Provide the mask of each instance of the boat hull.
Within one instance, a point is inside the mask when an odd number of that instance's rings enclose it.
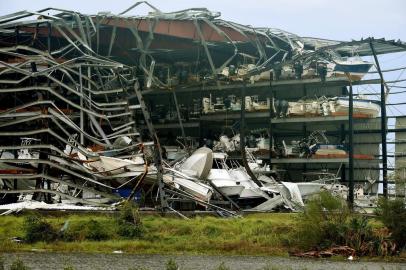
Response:
[[[369,115],[367,116],[374,117],[372,118],[379,116],[380,106],[378,103],[370,100],[360,100],[354,99],[353,104],[353,110],[354,114]],[[332,113],[340,115],[344,114],[348,114],[349,108],[349,99],[343,98],[339,98],[333,102],[333,106]]]

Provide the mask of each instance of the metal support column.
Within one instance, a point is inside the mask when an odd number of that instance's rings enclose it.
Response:
[[[81,93],[80,100],[80,108],[81,106],[80,113],[80,131],[81,129],[80,136],[80,142],[83,147],[84,143],[84,132],[83,134],[84,126],[84,116],[83,105],[84,107],[83,98],[83,89],[82,72],[82,66],[79,66],[79,73],[80,91],[80,95]]]
[[[370,41],[370,47],[372,51],[374,58],[377,70],[379,74],[381,81],[381,85],[380,83],[381,89],[380,95],[381,101],[380,103],[381,107],[381,134],[382,156],[382,166],[383,186],[383,194],[386,199],[388,196],[388,183],[387,170],[388,172],[387,165],[387,126],[386,107],[386,103],[385,82],[383,76],[375,50],[371,39]]]
[[[182,137],[185,141],[186,143],[186,138],[184,129],[179,108],[179,106],[177,98],[175,91],[174,89],[172,92],[175,105],[178,118],[179,125],[181,130]]]
[[[251,179],[259,186],[263,186],[262,184],[256,177],[251,170],[246,159],[245,138],[245,99],[246,87],[246,83],[244,80],[243,85],[241,91],[241,101],[240,130],[240,148],[242,160],[243,165]]]
[[[51,54],[51,41],[52,27],[51,23],[48,22],[47,25],[48,30],[47,43],[47,49],[49,54]],[[48,178],[46,181],[48,190],[51,190],[51,182]],[[52,201],[51,194],[52,193],[48,193],[47,198],[47,202],[51,202]],[[46,99],[48,100],[50,99],[49,96],[50,93],[47,90],[46,95]],[[46,135],[46,139],[45,143],[48,144],[49,144],[49,137],[50,136]],[[48,77],[47,82],[48,87],[50,87],[51,83],[51,81]],[[47,120],[46,127],[48,127],[48,122]],[[50,67],[50,65],[47,66]],[[49,158],[48,155],[47,158]]]
[[[19,45],[20,37],[19,27],[17,26],[15,29],[15,41],[17,47]],[[18,183],[17,179],[14,179],[13,182],[13,187],[16,191],[18,188]],[[17,103],[16,93],[14,93],[14,107],[18,106],[17,105],[16,101]],[[10,196],[15,196],[16,201],[18,197],[18,194],[14,194],[16,195],[12,195]],[[15,142],[15,140],[13,137],[13,141]]]
[[[268,130],[269,140],[269,164],[271,171],[272,169],[272,150],[273,146],[272,125],[272,118],[274,117],[273,110],[274,98],[272,86],[272,79],[271,77],[270,84],[270,95],[269,100],[270,98],[269,111],[269,126]]]
[[[340,143],[344,145],[346,140],[346,135],[345,124],[340,124]],[[346,182],[346,165],[347,164],[343,163],[341,165],[341,182]]]
[[[303,138],[307,138],[307,124],[305,123],[302,124]],[[305,84],[303,84],[303,96],[306,97],[307,97],[307,89]],[[307,172],[307,164],[305,163],[303,163],[303,172]],[[305,181],[306,181],[306,174],[302,174],[302,180]]]
[[[154,142],[154,162],[156,167],[157,173],[157,178],[161,207],[161,211],[163,212],[169,208],[164,188],[163,176],[162,155],[162,151],[157,134],[151,120],[151,118],[146,106],[140,87],[140,85],[137,80],[134,86],[134,90],[138,99],[144,118],[146,124],[150,135]]]
[[[348,200],[351,208],[353,207],[354,199],[354,160],[353,141],[353,137],[354,133],[353,128],[353,88],[351,79],[349,74],[347,72],[347,76],[349,81],[349,111],[348,113],[349,117],[348,138],[349,161],[349,180],[348,178],[349,186],[349,191]]]
[[[51,42],[52,28],[51,23],[48,22],[47,25],[48,29],[47,44],[48,53],[51,54]]]

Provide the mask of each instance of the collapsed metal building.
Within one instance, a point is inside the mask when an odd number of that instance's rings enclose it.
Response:
[[[100,204],[117,201],[124,196],[130,199],[138,197],[140,205],[165,209],[182,209],[182,203],[190,203],[212,209],[241,208],[233,200],[213,185],[216,200],[208,201],[188,191],[169,179],[179,174],[173,167],[176,161],[169,160],[170,147],[180,141],[186,156],[195,148],[205,144],[213,148],[213,141],[224,135],[233,136],[239,133],[242,140],[229,152],[229,160],[243,165],[255,182],[262,185],[247,165],[246,147],[254,149],[248,155],[261,160],[278,181],[304,181],[315,172],[334,172],[340,183],[349,187],[348,200],[354,202],[355,184],[368,185],[366,193],[377,194],[378,183],[383,183],[383,194],[388,195],[387,132],[386,100],[391,84],[403,81],[385,81],[378,59],[378,55],[406,51],[406,43],[370,38],[358,41],[344,42],[302,37],[278,29],[249,27],[220,19],[220,14],[203,9],[192,9],[169,13],[164,13],[152,6],[153,12],[146,16],[125,16],[141,2],[119,14],[103,13],[87,15],[72,11],[50,8],[34,12],[19,12],[0,17],[0,177],[3,203],[16,201],[19,194],[30,194],[30,198],[51,203],[64,200],[89,204]],[[381,85],[379,105],[380,115],[370,114],[354,110],[353,87],[368,84]],[[374,56],[378,77],[366,80],[344,68],[328,72],[328,64],[333,63],[337,67],[342,58],[354,56]],[[348,105],[347,112],[341,113],[326,109],[339,96],[344,96]],[[315,143],[321,149],[344,144],[346,149],[322,156],[310,149]],[[300,100],[300,106],[316,106],[299,116],[287,108]],[[264,147],[250,144],[249,136],[268,144]],[[287,139],[302,142],[290,148],[286,146]]]

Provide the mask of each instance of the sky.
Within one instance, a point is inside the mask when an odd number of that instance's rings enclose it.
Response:
[[[373,36],[377,38],[398,39],[406,41],[406,0],[340,0],[336,1],[314,0],[252,0],[248,1],[236,0],[180,0],[164,1],[152,0],[148,2],[165,12],[180,10],[195,7],[205,7],[211,10],[221,12],[223,19],[229,20],[249,25],[279,28],[303,36],[312,36],[330,39],[343,40],[359,39],[363,37]],[[35,11],[47,7],[56,7],[73,10],[88,14],[94,14],[100,11],[110,11],[115,14],[121,12],[136,2],[128,0],[99,0],[95,1],[75,0],[64,1],[38,0],[31,1],[23,0],[1,0],[0,5],[0,11],[1,15],[23,10]],[[135,8],[128,15],[146,14],[147,8]]]

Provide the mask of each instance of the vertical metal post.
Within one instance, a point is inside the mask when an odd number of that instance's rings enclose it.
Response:
[[[371,39],[369,44],[374,57],[375,62],[377,70],[380,76],[381,82],[380,100],[381,110],[381,134],[382,156],[382,165],[383,187],[383,194],[386,199],[388,196],[388,188],[387,165],[387,130],[386,107],[386,103],[385,82],[383,76],[377,56]]]
[[[162,212],[170,208],[169,207],[166,197],[164,186],[163,177],[162,154],[161,145],[160,145],[158,136],[152,123],[150,115],[148,111],[141,91],[139,82],[137,80],[134,86],[134,90],[138,99],[144,118],[146,124],[151,137],[154,142],[154,162],[156,167],[157,173],[157,179],[160,199],[161,207]]]
[[[243,85],[241,89],[241,101],[240,120],[240,141],[241,153],[245,153],[245,108],[246,104],[245,95],[246,91],[245,86],[245,82],[243,82]]]
[[[243,86],[241,90],[241,100],[240,129],[240,148],[242,160],[243,165],[247,173],[250,177],[259,187],[263,186],[262,184],[253,173],[250,168],[247,161],[246,157],[245,140],[245,99],[246,87],[246,83],[244,80],[243,85]]]
[[[52,28],[51,23],[48,22],[47,24],[48,28],[47,44],[48,53],[51,54],[51,38]]]
[[[47,43],[47,49],[50,56],[51,54],[51,38],[52,28],[51,23],[48,22],[47,25],[48,30]],[[51,190],[51,182],[48,178],[46,181],[48,190]],[[47,202],[51,202],[52,201],[51,194],[52,193],[48,193],[47,198]],[[48,77],[47,82],[48,87],[50,86],[51,82],[51,81]],[[49,143],[49,139],[47,134],[45,143],[47,144]],[[49,93],[47,90],[46,95],[46,99],[49,100]],[[48,127],[48,122],[47,120],[46,126]],[[47,66],[50,67],[50,65]]]
[[[88,80],[88,86],[87,86],[89,90],[88,89],[89,93],[89,102],[93,101],[92,100],[92,95],[90,90],[91,88],[91,68],[89,65],[87,72],[88,70],[87,74]]]
[[[20,38],[20,34],[19,30],[20,30],[19,26],[16,26],[15,31],[15,41],[16,45],[19,45]]]
[[[20,35],[19,31],[19,27],[17,26],[15,29],[15,33],[16,37],[15,38],[15,42],[18,47],[19,43]],[[13,187],[16,191],[18,188],[18,183],[17,179],[14,179],[13,182]],[[17,105],[17,100],[16,91],[14,94],[14,107],[18,106]],[[15,198],[17,199],[18,198],[18,194],[15,194]],[[15,141],[14,137],[13,140],[14,141]]]
[[[270,82],[270,95],[269,100],[270,98],[269,111],[269,125],[268,129],[269,139],[269,164],[271,171],[272,169],[272,150],[273,146],[272,137],[273,139],[272,132],[272,119],[274,115],[273,112],[273,106],[274,98],[272,84],[272,79]]]
[[[305,122],[302,124],[303,138],[307,138],[307,126]],[[303,96],[306,97],[307,97],[307,89],[305,84],[303,84]],[[307,164],[305,163],[303,163],[303,172],[307,172]],[[306,181],[306,174],[302,174],[302,180],[305,181]]]
[[[186,143],[186,138],[184,129],[179,108],[179,106],[177,98],[175,91],[174,89],[173,92],[172,90],[175,105],[177,114],[178,115],[178,119],[179,125],[181,129],[181,133],[183,138],[185,141]]]
[[[303,123],[302,126],[303,138],[307,138],[307,127],[306,123]],[[307,164],[304,162],[302,166],[303,172],[307,172]],[[305,181],[306,181],[306,174],[302,174],[302,180]]]
[[[341,124],[340,127],[340,143],[344,144],[346,139],[346,135],[345,124]],[[345,182],[346,180],[346,165],[347,164],[343,163],[341,165],[341,182]],[[345,94],[344,92],[343,95]]]
[[[348,136],[349,158],[349,191],[348,200],[351,208],[353,207],[354,201],[354,160],[353,141],[353,137],[354,133],[353,128],[353,88],[350,76],[347,72],[347,76],[349,80],[349,114],[348,112],[349,120]]]
[[[80,137],[80,141],[81,145],[84,145],[84,136],[83,132],[84,128],[84,113],[83,108],[84,104],[83,101],[83,90],[82,73],[82,67],[80,64],[79,68],[79,72],[80,90],[80,95],[81,93],[80,100],[80,108],[81,106],[80,113],[80,130],[81,128]]]
[[[387,133],[386,114],[386,109],[385,92],[383,80],[381,82],[381,134],[382,154],[382,158],[383,180],[383,194],[386,199],[388,196],[388,186],[387,165],[387,144],[386,137]]]

